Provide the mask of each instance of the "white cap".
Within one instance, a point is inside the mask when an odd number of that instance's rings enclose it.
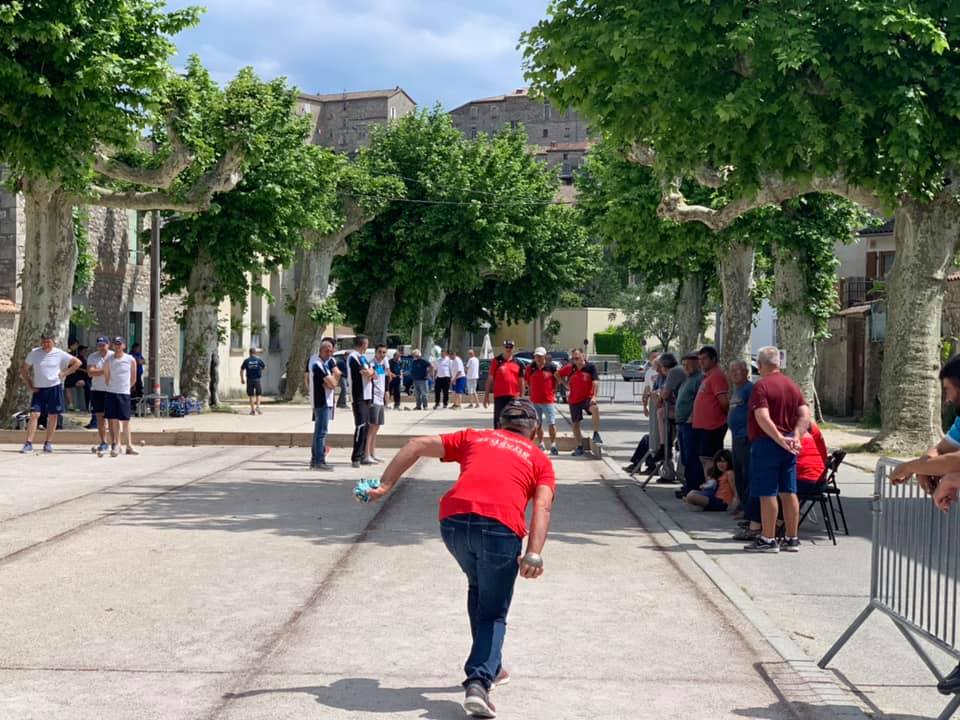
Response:
[[[537,356],[544,356],[548,353],[547,352],[545,348],[541,346],[542,347],[537,347],[534,351],[534,355]]]

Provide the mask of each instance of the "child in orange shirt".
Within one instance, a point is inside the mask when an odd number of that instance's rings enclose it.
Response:
[[[733,460],[731,452],[725,449],[718,452],[713,459],[713,467],[710,472],[710,478],[698,489],[690,492],[683,498],[686,503],[699,507],[708,512],[719,512],[726,511],[736,497],[733,467]]]

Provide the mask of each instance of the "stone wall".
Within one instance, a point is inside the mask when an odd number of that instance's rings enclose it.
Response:
[[[554,143],[571,143],[587,141],[589,137],[589,127],[575,110],[560,111],[548,103],[531,97],[524,91],[493,100],[477,101],[465,104],[451,112],[453,123],[467,137],[483,134],[494,134],[506,127],[523,125],[527,132],[529,145],[548,146]]]

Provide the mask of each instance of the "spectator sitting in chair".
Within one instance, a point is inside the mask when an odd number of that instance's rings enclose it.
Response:
[[[710,477],[702,484],[698,490],[693,490],[686,494],[684,501],[688,504],[699,507],[708,512],[724,512],[736,501],[732,454],[728,449],[718,451],[711,460]]]

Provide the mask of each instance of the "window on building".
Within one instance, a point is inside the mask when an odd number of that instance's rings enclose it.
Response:
[[[880,278],[887,279],[894,266],[895,258],[895,252],[882,252],[880,255]]]
[[[551,121],[551,107],[548,101],[545,100],[543,108],[543,117],[544,121]]]
[[[244,324],[243,319],[244,313],[243,308],[239,305],[235,304],[231,306],[230,329],[230,346],[231,350],[242,350],[244,345]]]
[[[470,128],[470,138],[472,139],[476,139],[478,133],[477,128],[478,127],[474,126]]]
[[[562,158],[565,161],[569,159],[569,154],[567,153],[563,153]]]
[[[139,211],[126,210],[128,226],[128,265],[142,265],[144,258],[143,250],[140,240],[140,231],[141,217]]]
[[[542,131],[542,136],[543,138],[547,138],[549,136],[549,132],[548,128],[544,128]]]
[[[570,129],[569,127],[565,127],[564,136],[567,138],[571,137],[570,136]]]
[[[395,107],[391,107],[389,111],[389,118],[394,121],[397,117],[397,108]]]
[[[515,129],[518,127],[518,123],[516,120],[512,120],[511,119],[510,124],[511,129]]]
[[[479,107],[477,106],[471,106],[470,109],[470,117],[473,118],[477,118],[479,115]]]
[[[128,349],[133,347],[134,344],[142,344],[143,334],[143,316],[142,312],[130,312],[128,317],[127,344]]]
[[[309,103],[304,103],[302,106],[302,114],[306,115],[312,112],[312,105]]]

